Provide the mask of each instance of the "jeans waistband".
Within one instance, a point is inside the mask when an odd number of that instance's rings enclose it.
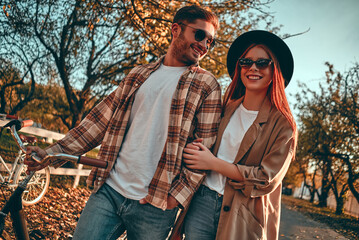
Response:
[[[205,185],[201,185],[198,190],[197,193],[203,195],[201,196],[207,195],[211,196],[215,196],[219,198],[222,198],[223,196],[224,195],[220,194],[217,192],[213,190],[212,190],[206,186]]]

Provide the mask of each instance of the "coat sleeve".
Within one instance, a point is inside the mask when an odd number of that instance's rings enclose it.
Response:
[[[243,176],[243,180],[239,182],[233,180],[229,180],[229,184],[235,189],[240,190],[247,197],[259,197],[270,193],[276,189],[281,183],[286,174],[292,160],[295,146],[295,137],[292,136],[293,132],[289,124],[277,124],[275,126],[282,125],[268,151],[264,154],[263,158],[260,162],[259,166],[252,166],[237,164],[238,171]]]
[[[120,104],[120,101],[122,89],[119,85],[119,87],[109,95],[91,110],[89,114],[84,118],[78,126],[72,129],[66,134],[64,138],[53,144],[44,150],[48,153],[65,153],[75,155],[81,155],[89,151],[99,145],[103,139],[107,128],[112,116]],[[59,167],[67,161],[62,161],[53,166],[55,167]]]
[[[196,114],[195,118],[192,123],[193,127],[193,135],[189,137],[188,141],[199,138],[203,138],[203,143],[206,147],[211,148],[215,142],[221,115],[221,92],[220,87],[217,81],[214,79],[209,84],[205,86],[205,90],[206,94],[203,94],[204,99]],[[172,187],[169,193],[185,208],[189,203],[192,196],[201,182],[205,174],[204,171],[197,171],[189,169],[182,165],[182,169],[180,173],[179,178],[172,183]]]

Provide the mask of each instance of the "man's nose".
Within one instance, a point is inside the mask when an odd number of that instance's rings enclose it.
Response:
[[[200,43],[200,44],[204,51],[205,48],[205,53],[206,51],[206,54],[209,49],[208,39],[206,38],[204,38]]]

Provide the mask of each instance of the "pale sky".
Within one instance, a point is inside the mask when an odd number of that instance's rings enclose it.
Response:
[[[328,68],[323,64],[327,61],[334,64],[334,68],[342,73],[350,68],[354,62],[359,62],[359,0],[275,0],[269,7],[269,11],[273,13],[275,17],[275,25],[283,25],[280,32],[282,34],[286,33],[293,34],[303,32],[310,28],[309,32],[298,36],[286,39],[285,41],[291,49],[294,59],[294,74],[290,84],[285,91],[292,94],[298,91],[298,81],[307,83],[314,88],[317,88],[319,82],[325,83],[325,72]],[[293,98],[289,98],[289,102],[293,101]]]

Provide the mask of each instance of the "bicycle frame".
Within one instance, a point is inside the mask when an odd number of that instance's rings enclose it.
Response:
[[[31,179],[35,172],[31,172],[24,180],[20,182],[10,198],[4,206],[0,213],[0,217],[1,223],[0,225],[4,225],[4,221],[9,212],[12,220],[15,233],[17,239],[29,240],[29,235],[28,233],[26,220],[23,210],[22,199],[21,197],[23,192],[24,192],[29,181]],[[21,156],[21,152],[26,154],[26,148],[17,133],[17,130],[21,130],[19,129],[26,124],[21,124],[21,121],[15,120],[9,123],[5,126],[9,125],[11,130],[12,135],[16,141],[17,144],[20,148],[18,157],[15,161],[17,162]],[[0,234],[2,234],[4,226],[2,226],[0,230]],[[15,171],[14,167],[11,171],[12,175]],[[29,125],[32,125],[33,121],[27,123]]]
[[[29,239],[28,235],[27,226],[22,208],[22,192],[26,189],[27,183],[25,182],[20,182],[20,184],[16,184],[16,177],[18,177],[18,171],[22,171],[21,170],[23,166],[23,162],[18,165],[20,160],[23,156],[22,155],[22,151],[20,150],[17,155],[13,164],[11,171],[7,166],[5,162],[1,156],[0,159],[0,163],[2,164],[9,175],[6,180],[0,173],[0,180],[9,187],[18,186],[18,188],[13,194],[8,201],[13,204],[10,206],[5,206],[3,210],[0,213],[0,218],[5,218],[7,213],[10,212],[12,219],[14,223],[15,234],[16,232],[18,239]],[[11,179],[14,181],[10,184]]]
[[[5,170],[8,174],[7,180],[0,172],[0,181],[7,184],[11,187],[12,186],[16,186],[16,184],[13,184],[9,185],[10,181],[11,180],[13,179],[14,180],[13,183],[16,180],[12,178],[17,175],[15,174],[18,168],[18,164],[22,156],[22,152],[23,151],[19,150],[17,155],[13,163],[12,164],[12,169],[9,169],[6,163],[0,155],[0,163]]]
[[[0,178],[0,184],[13,190],[18,186],[18,184],[26,175],[25,173],[26,167],[24,163],[25,155],[21,149],[20,149],[15,156],[13,161],[10,163],[5,162],[3,158],[0,155],[0,165],[1,169]],[[50,181],[50,168],[44,168],[46,169],[36,172],[34,179],[33,177],[28,185],[26,191],[22,194],[23,206],[29,206],[35,204],[43,198],[47,191]],[[19,135],[24,144],[33,143],[38,140],[34,137],[28,137],[24,135],[20,134]]]
[[[8,214],[10,211],[10,216],[11,216],[15,233],[17,239],[20,239],[29,240],[29,236],[27,226],[26,220],[23,209],[22,201],[21,197],[23,192],[26,188],[28,182],[31,178],[33,176],[34,172],[33,172],[25,178],[22,182],[20,182],[18,186],[13,193],[3,208],[0,213],[0,218],[3,223],[5,220],[5,218]],[[0,229],[0,234],[2,234],[3,229],[4,228]]]
[[[29,236],[27,227],[26,218],[23,209],[22,201],[21,197],[28,183],[35,173],[36,172],[30,172],[18,185],[18,186],[12,194],[0,212],[0,235],[3,233],[5,217],[10,213],[14,230],[15,231],[16,239],[25,240],[29,240]],[[107,162],[96,159],[80,156],[76,156],[60,153],[62,154],[50,154],[42,159],[32,155],[32,159],[40,164],[53,163],[64,160],[102,168],[107,168]],[[18,130],[25,126],[30,126],[34,123],[30,120],[26,120],[22,122],[18,120],[13,120],[5,125],[4,127],[10,127],[11,133],[16,142],[19,147],[21,152],[26,153],[26,148],[22,141],[17,133]]]

